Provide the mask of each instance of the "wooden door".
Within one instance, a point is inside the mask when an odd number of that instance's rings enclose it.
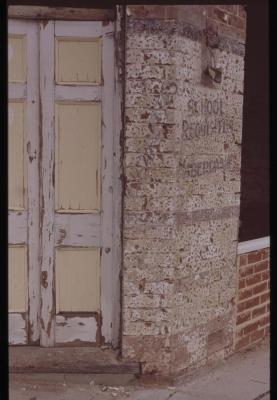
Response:
[[[38,168],[39,156],[39,139],[38,135],[39,129],[39,105],[38,90],[39,86],[38,73],[38,27],[35,22],[9,21],[8,28],[8,72],[9,106],[8,141],[9,149],[8,153],[9,165],[8,188],[9,221],[9,335],[11,344],[18,344],[37,343],[39,339],[40,280],[39,249],[39,172]]]
[[[113,258],[116,250],[113,238],[114,224],[114,113],[113,109],[114,81],[114,25],[106,22],[42,21],[29,24],[35,28],[38,39],[38,52],[30,58],[39,70],[39,116],[40,128],[34,127],[37,136],[40,135],[40,161],[39,180],[40,200],[36,189],[36,205],[35,210],[37,219],[34,223],[37,235],[34,247],[37,256],[40,251],[39,278],[36,282],[39,301],[39,337],[41,346],[85,345],[111,343],[114,336],[113,322],[114,318],[114,289]],[[17,256],[21,263],[24,258],[22,251],[27,251],[28,244],[24,242],[25,246]],[[28,193],[32,192],[33,182],[27,181]],[[25,275],[31,269],[26,260]],[[30,229],[28,220],[25,224],[25,230]],[[15,255],[9,265],[15,265]],[[34,284],[29,281],[29,293]],[[13,219],[23,217],[16,215],[13,211]],[[16,290],[14,285],[11,294]],[[31,297],[28,304],[32,304]]]

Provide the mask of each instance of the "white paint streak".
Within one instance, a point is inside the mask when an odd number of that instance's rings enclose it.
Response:
[[[102,88],[102,141],[103,145],[102,156],[102,222],[101,226],[102,230],[102,245],[103,247],[101,261],[101,302],[102,324],[102,335],[107,343],[111,343],[112,339],[113,302],[114,302],[116,278],[114,275],[113,264],[114,251],[113,234],[113,228],[114,224],[113,217],[113,189],[114,184],[113,177],[113,156],[114,112],[113,108],[114,94],[114,36],[110,31],[114,31],[114,24],[110,22],[107,26],[103,24],[103,37],[102,41],[103,45],[102,51],[103,77],[104,84]]]
[[[18,244],[27,243],[27,212],[25,211],[9,211],[8,220],[8,240],[10,244]]]
[[[46,26],[42,21],[40,24],[40,91],[42,110],[42,135],[43,139],[42,154],[42,169],[41,173],[42,181],[42,200],[41,204],[42,208],[41,249],[41,274],[42,279],[41,292],[41,335],[40,342],[42,346],[47,347],[53,346],[55,341],[54,314],[53,316],[54,304],[54,295],[53,291],[54,279],[54,188],[52,179],[54,167],[54,126],[53,122],[54,116],[54,21],[49,21]]]
[[[97,324],[95,317],[71,317],[66,318],[60,315],[56,315],[56,342],[57,344],[74,342],[75,340],[87,342],[92,342],[92,343],[96,342]]]
[[[26,330],[27,332],[26,322],[21,313],[12,313],[10,314],[9,315],[9,344],[12,345],[22,345],[27,344],[27,335]]]

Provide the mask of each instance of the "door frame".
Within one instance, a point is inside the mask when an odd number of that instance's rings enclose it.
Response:
[[[8,19],[33,19],[70,20],[78,18],[80,20],[102,20],[107,21],[106,28],[106,34],[107,38],[114,35],[114,81],[113,86],[107,89],[105,96],[113,96],[110,109],[110,118],[113,117],[113,172],[109,186],[112,186],[113,204],[112,210],[113,242],[114,253],[103,250],[102,255],[112,257],[113,263],[112,271],[108,268],[102,271],[101,288],[101,311],[102,317],[101,326],[102,344],[111,344],[113,348],[118,348],[121,343],[121,286],[122,254],[122,207],[123,185],[122,179],[123,161],[123,122],[124,112],[123,89],[124,73],[123,62],[124,50],[122,30],[122,6],[117,7],[117,14],[114,22],[107,22],[114,17],[113,10],[101,10],[89,9],[89,14],[82,8],[74,8],[74,18],[72,18],[73,13],[69,11],[69,7],[63,8],[59,8],[58,13],[55,7],[19,6],[8,6]],[[40,269],[40,275],[41,289],[43,287],[45,275]],[[49,341],[42,339],[40,345],[45,346],[53,345]],[[110,34],[111,25],[114,25],[114,32]],[[102,72],[104,75],[109,73],[108,69]],[[30,342],[30,344],[39,344],[37,343]],[[41,203],[40,205],[40,211],[42,210]],[[108,74],[105,79],[109,79]],[[107,53],[105,57],[109,57]],[[50,279],[54,280],[54,276]]]

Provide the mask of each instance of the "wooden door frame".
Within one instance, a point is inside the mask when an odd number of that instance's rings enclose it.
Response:
[[[116,19],[114,23],[114,63],[113,106],[112,114],[113,118],[113,174],[111,182],[113,194],[113,211],[112,209],[113,241],[114,253],[109,255],[109,250],[103,249],[102,255],[105,254],[113,257],[113,269],[102,270],[101,291],[102,295],[105,295],[105,300],[101,306],[101,313],[103,317],[101,326],[103,343],[111,344],[114,348],[118,348],[121,343],[121,297],[122,251],[122,209],[123,187],[122,177],[123,163],[123,145],[122,147],[124,107],[123,94],[124,71],[123,64],[124,49],[122,29],[122,22],[123,10],[122,6],[117,6],[117,12]],[[55,7],[19,6],[8,6],[8,18],[15,19],[30,19],[89,20],[101,20],[108,21],[114,19],[114,15],[113,10],[100,10],[79,8],[69,9],[68,7],[56,9]],[[45,274],[42,270],[40,275],[41,287],[43,289]],[[45,346],[53,345],[45,340],[41,344]]]
[[[11,25],[9,29],[9,34],[14,35],[20,35],[24,34],[29,37],[26,46],[26,59],[27,75],[25,84],[17,83],[9,83],[9,101],[13,99],[16,101],[25,101],[26,107],[26,117],[24,131],[24,161],[27,167],[25,171],[26,172],[24,189],[26,190],[25,203],[25,209],[21,211],[17,211],[9,210],[9,245],[13,245],[17,246],[24,245],[27,249],[27,278],[28,302],[27,313],[9,313],[9,329],[13,337],[11,337],[11,343],[18,344],[37,344],[39,341],[40,320],[39,322],[40,302],[40,272],[37,267],[39,263],[39,209],[38,205],[39,197],[39,158],[40,154],[39,141],[39,84],[38,80],[39,76],[38,64],[29,61],[33,58],[38,58],[38,30],[36,25],[28,21],[11,21]]]

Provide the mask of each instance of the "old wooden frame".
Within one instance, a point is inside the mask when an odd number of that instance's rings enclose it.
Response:
[[[41,175],[44,180],[41,202],[42,206],[42,279],[41,288],[42,298],[41,319],[42,323],[41,346],[80,344],[88,344],[92,342],[118,344],[120,312],[120,263],[116,254],[120,248],[120,237],[117,233],[117,241],[114,240],[114,235],[120,216],[115,214],[121,207],[121,198],[117,197],[120,192],[116,187],[121,184],[118,159],[120,151],[120,139],[115,137],[117,131],[115,127],[115,109],[114,82],[115,78],[114,53],[114,23],[89,22],[78,22],[74,25],[67,21],[50,21],[46,24],[40,23],[41,47],[40,62],[42,70],[41,77],[41,92],[43,145],[49,149],[42,149],[42,166]],[[59,102],[67,103],[77,101],[101,101],[102,114],[101,141],[101,200],[101,212],[90,210],[55,210],[54,197],[54,152],[53,133],[54,125],[53,118],[54,112],[52,104]],[[55,268],[55,246],[78,247],[101,247],[101,315],[88,313],[82,315],[67,313],[55,315],[54,297],[55,279],[53,272]],[[53,57],[55,35],[65,37],[97,37],[101,37],[102,49],[102,86],[60,84],[54,82]],[[73,333],[74,327],[79,330],[79,337]],[[70,235],[63,234],[70,228]],[[79,325],[84,327],[82,334]],[[49,47],[45,51],[46,41]],[[117,323],[113,324],[116,319]]]
[[[33,6],[10,5],[8,8],[8,18],[25,19],[33,19],[56,20],[69,20],[78,21],[76,20],[85,21],[85,20],[92,21],[111,21],[115,19],[115,11],[112,9],[103,9],[83,8],[61,7]]]
[[[120,305],[120,282],[122,250],[121,243],[121,214],[122,183],[121,179],[122,149],[120,145],[122,132],[122,70],[118,63],[114,64],[115,48],[114,23],[103,23],[103,56],[106,60],[107,66],[103,71],[104,82],[110,81],[109,88],[104,89],[102,95],[98,87],[83,87],[81,91],[76,90],[72,97],[70,87],[67,86],[56,88],[55,99],[60,100],[66,99],[75,100],[99,101],[101,97],[108,116],[103,118],[103,140],[107,136],[105,130],[111,129],[113,133],[113,143],[108,146],[107,150],[112,156],[113,161],[110,165],[111,177],[105,184],[110,194],[105,206],[112,210],[103,221],[103,235],[110,238],[103,250],[103,275],[107,278],[107,282],[102,281],[101,292],[104,293],[101,307],[103,318],[102,325],[104,342],[110,343],[115,347],[119,346],[120,323],[121,314]],[[35,329],[32,328],[32,336],[31,343],[37,343],[39,328],[41,323],[41,335],[40,342],[42,346],[54,346],[54,325],[49,321],[53,320],[54,290],[54,277],[50,271],[53,267],[54,257],[52,245],[54,241],[64,245],[70,245],[63,236],[61,228],[65,221],[61,221],[68,216],[60,214],[51,228],[47,223],[42,230],[40,240],[43,245],[48,239],[48,246],[41,255],[41,272],[33,278],[38,282],[42,282],[38,286],[38,291],[42,291],[43,297],[48,300],[42,302],[41,307],[42,316],[39,320],[39,312],[34,313],[33,319],[36,319]],[[94,10],[76,9],[76,13],[67,8],[56,10],[50,7],[43,7],[25,6],[9,6],[9,17],[24,19],[97,20],[105,21],[114,19],[114,10]],[[53,75],[54,63],[47,57],[43,50],[43,43],[49,47],[55,44],[49,40],[51,30],[53,33],[53,21],[46,23],[41,21],[39,25],[39,32],[42,37],[40,41],[40,65],[45,65],[41,72],[40,80],[41,104],[47,99],[54,99],[53,87],[47,87],[47,75]],[[94,229],[101,222],[91,221],[87,218],[84,225],[78,227],[74,222],[76,240],[73,245],[101,246],[98,234]],[[40,227],[43,227],[44,214],[54,209],[53,192],[48,191],[48,198],[43,198],[51,184],[52,175],[48,174],[41,192],[41,206]],[[26,240],[27,234],[23,227],[27,224],[27,215],[24,210],[18,217],[19,226],[14,229],[14,233],[9,232],[10,243],[15,242],[13,235],[17,236],[21,243]],[[41,140],[43,131],[47,141],[51,141],[51,134],[53,127],[51,108],[48,101],[49,113],[42,113],[42,119],[47,118],[41,124]],[[45,142],[41,148],[29,148],[29,157],[38,161],[40,149],[42,157],[40,175],[45,174],[45,162],[47,155],[43,154]],[[90,235],[85,243],[80,243],[80,230],[90,231]],[[10,92],[22,96],[25,92],[15,85]],[[14,221],[15,215],[11,214],[9,218],[10,222]],[[120,24],[118,20],[116,30],[120,30]],[[34,102],[34,107],[38,107],[38,102]],[[24,21],[15,21],[22,24]],[[111,226],[111,216],[113,221]]]
[[[9,100],[23,100],[26,104],[26,129],[24,149],[27,167],[26,174],[26,186],[27,190],[26,203],[26,209],[21,211],[9,210],[9,244],[20,245],[25,244],[27,248],[28,290],[28,312],[24,315],[19,315],[15,313],[10,313],[9,318],[10,342],[16,344],[37,343],[39,339],[40,329],[39,312],[40,314],[40,279],[39,256],[39,167],[39,157],[40,151],[38,130],[39,132],[38,64],[28,61],[38,58],[38,29],[37,24],[31,21],[9,21],[9,34],[23,34],[27,36],[26,53],[26,57],[28,66],[27,71],[26,83],[9,83]]]

